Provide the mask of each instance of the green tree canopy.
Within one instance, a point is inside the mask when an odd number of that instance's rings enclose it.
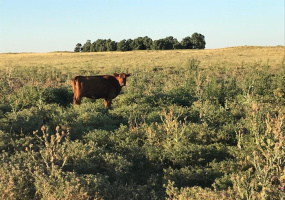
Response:
[[[86,52],[90,52],[91,44],[91,40],[87,40],[85,44],[83,46],[83,51]]]
[[[146,50],[148,50],[152,49],[153,41],[152,39],[147,36],[146,35],[143,39],[143,42]]]
[[[181,42],[181,47],[184,49],[193,49],[193,45],[191,41],[191,37],[188,36],[188,37],[183,38]]]
[[[94,43],[95,47],[95,51],[99,52],[106,51],[107,51],[107,43],[106,45],[107,41],[108,40],[103,39],[99,39],[95,41],[97,42]]]
[[[112,51],[116,51],[116,50],[120,51],[143,50],[149,50],[151,49],[156,50],[160,50],[183,49],[205,49],[206,44],[204,35],[194,32],[192,36],[188,36],[184,38],[180,42],[172,36],[167,37],[163,39],[153,40],[147,36],[135,38],[134,40],[130,39],[124,39],[119,42],[113,41],[111,39],[105,40],[107,39],[99,39],[91,44],[91,40],[87,40],[87,41],[83,46],[78,42],[74,50],[76,52],[84,51],[82,52],[91,52]]]
[[[82,50],[82,44],[81,43],[77,43],[75,48],[74,51],[75,52],[81,52]]]
[[[131,39],[125,40],[126,39],[122,40],[117,44],[117,50],[122,51],[128,51],[132,50],[131,45],[132,41]]]
[[[139,38],[134,39],[131,44],[132,49],[135,50],[146,50],[146,45],[145,47],[144,41],[142,37],[137,37]]]
[[[163,39],[155,40],[153,43],[153,49],[156,50],[164,50],[177,49],[181,48],[181,46],[177,39],[171,36],[170,36],[168,37],[167,37]]]
[[[191,41],[193,45],[193,48],[196,49],[205,49],[205,46],[206,44],[204,35],[197,33],[193,33],[191,37]]]
[[[117,49],[117,42],[113,41],[110,39],[109,38],[106,42],[107,51],[116,51]]]

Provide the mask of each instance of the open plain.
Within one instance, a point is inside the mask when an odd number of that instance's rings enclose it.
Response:
[[[285,123],[285,46],[269,47],[243,46],[219,49],[190,50],[108,52],[78,53],[68,52],[0,54],[0,175],[0,199],[210,199],[246,199],[250,197],[258,199],[284,199],[285,171],[285,144],[284,139]],[[75,75],[91,75],[119,73],[120,72],[131,73],[126,86],[113,102],[111,110],[104,109],[103,100],[84,99],[81,105],[73,108],[71,80]]]

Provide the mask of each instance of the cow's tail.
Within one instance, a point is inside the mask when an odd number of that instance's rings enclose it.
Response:
[[[74,95],[73,96],[73,105],[80,104],[81,100],[80,99],[79,84],[78,77],[79,76],[74,77],[71,81],[72,86]]]

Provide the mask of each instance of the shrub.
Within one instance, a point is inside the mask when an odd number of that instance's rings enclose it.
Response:
[[[10,156],[6,153],[2,153],[0,163],[0,195],[1,199],[33,199],[34,195],[36,191],[33,183],[34,179],[30,172],[29,168],[37,163],[32,161],[29,155],[25,152],[20,152],[13,156],[7,157]]]
[[[169,180],[174,182],[176,187],[180,188],[183,187],[190,187],[197,186],[206,187],[210,187],[215,180],[216,179],[222,176],[222,172],[216,171],[210,168],[206,168],[194,167],[182,167],[184,168],[177,169],[167,168],[169,169],[164,169],[164,180],[169,181]]]
[[[55,103],[65,107],[71,104],[72,102],[73,97],[73,93],[70,88],[71,87],[66,87],[56,88],[48,87],[47,89],[46,87],[42,93],[42,99],[44,103],[48,104]]]
[[[11,144],[11,135],[7,133],[0,130],[0,151],[1,153],[4,149],[6,151],[10,148]]]
[[[199,112],[199,117],[201,122],[204,122],[208,124],[209,126],[216,127],[216,128],[222,125],[231,121],[232,120],[231,117],[230,113],[223,107],[220,105],[216,103],[212,103],[211,101],[206,100],[205,102],[195,101],[192,107],[195,111]]]
[[[9,94],[8,99],[10,105],[14,111],[17,111],[23,109],[27,109],[31,107],[36,107],[39,102],[41,98],[41,96],[42,88],[40,87],[30,86],[28,85],[21,88],[14,93]]]
[[[20,111],[11,112],[7,113],[6,114],[4,119],[2,119],[0,123],[2,124],[3,128],[6,132],[9,132],[17,134],[17,135],[22,134],[26,135],[28,134],[32,134],[35,130],[39,130],[40,128],[43,124],[43,120],[41,114],[41,113],[38,108],[34,107],[29,108],[31,109],[24,109]]]
[[[238,199],[239,197],[236,192],[230,189],[222,191],[218,191],[212,190],[209,188],[203,188],[198,186],[190,187],[178,188],[174,186],[174,182],[168,181],[168,185],[165,185],[166,189],[166,192],[168,196],[166,199],[169,200],[191,199],[195,200],[199,200],[218,199],[225,199],[223,200],[232,199]]]
[[[234,189],[238,191],[241,198],[245,198],[254,197],[258,199],[265,199],[269,198],[274,199],[280,199],[284,198],[284,172],[283,168],[285,160],[284,159],[284,110],[279,110],[276,115],[272,116],[268,113],[264,117],[262,108],[255,104],[253,104],[253,111],[250,120],[252,125],[250,128],[250,133],[249,137],[244,137],[241,133],[238,138],[240,147],[242,151],[242,156],[249,165],[249,168],[239,173],[234,174],[232,178]],[[254,145],[248,140],[254,140]],[[246,153],[249,151],[253,153]]]

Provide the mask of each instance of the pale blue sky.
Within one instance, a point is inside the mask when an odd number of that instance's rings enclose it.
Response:
[[[98,39],[111,39],[118,42],[123,39],[133,39],[142,36],[148,36],[154,40],[172,36],[179,40],[196,32],[204,34],[206,42],[206,49],[248,45],[269,46],[284,45],[285,40],[284,31],[284,14],[285,6],[283,0],[171,0],[76,0],[0,0],[0,53],[7,52],[40,52],[63,51],[73,51],[77,43],[85,43],[89,38],[92,42]]]

